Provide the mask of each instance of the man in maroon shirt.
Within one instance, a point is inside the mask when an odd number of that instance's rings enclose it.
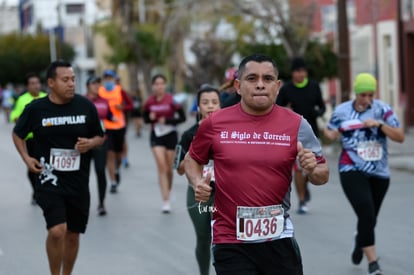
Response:
[[[202,166],[212,159],[214,160],[215,190],[212,227],[214,262],[217,274],[303,274],[301,258],[298,246],[293,236],[293,224],[287,212],[290,206],[291,169],[297,157],[302,167],[312,183],[318,185],[326,183],[329,177],[329,169],[323,156],[321,146],[308,122],[301,116],[288,109],[274,105],[280,86],[276,64],[270,57],[256,54],[244,58],[239,66],[239,74],[235,86],[241,97],[240,103],[213,113],[201,124],[188,153],[185,158],[185,171],[195,190],[196,201],[205,202],[210,198],[213,187],[209,185],[211,175],[202,178]]]

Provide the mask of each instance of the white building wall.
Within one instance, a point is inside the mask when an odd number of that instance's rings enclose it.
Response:
[[[78,27],[82,22],[87,25],[91,25],[98,20],[107,16],[108,12],[98,10],[95,0],[31,0],[27,4],[33,5],[34,14],[33,17],[33,24],[26,30],[30,33],[35,33],[37,24],[41,24],[44,29],[50,29],[59,25],[59,21],[66,27]],[[84,12],[79,14],[68,14],[66,11],[66,6],[71,4],[77,4],[84,5]]]
[[[398,101],[397,93],[398,91],[398,62],[397,35],[397,29],[396,22],[392,21],[385,21],[378,23],[378,33],[377,37],[378,53],[378,74],[380,90],[380,95],[381,99],[388,103],[392,106],[395,107]]]
[[[403,108],[399,103],[399,98],[398,57],[398,40],[397,33],[398,27],[396,21],[389,20],[378,22],[376,26],[376,41],[374,41],[374,29],[373,25],[356,26],[351,33],[351,76],[353,80],[358,73],[365,72],[370,73],[377,77],[379,98],[390,105],[399,117],[401,123],[404,124]],[[377,50],[377,55],[375,58],[375,44],[376,42]]]
[[[380,99],[387,103],[396,111],[401,123],[403,118],[404,118],[402,109],[399,103],[399,85],[398,87],[399,80],[398,76],[399,72],[398,41],[397,32],[398,30],[397,21],[383,21],[378,23],[377,28],[378,32],[377,34],[378,56],[378,71],[379,89]]]
[[[351,79],[353,80],[358,73],[365,72],[375,75],[375,60],[373,27],[369,25],[355,27],[351,33],[350,37],[351,53]]]
[[[72,63],[76,74],[76,88],[78,93],[85,93],[86,90],[85,83],[89,73],[95,71],[96,67],[96,62],[93,56],[88,56],[87,45],[88,41],[93,41],[93,39],[88,39],[87,35],[92,35],[90,29],[93,24],[99,20],[109,16],[110,11],[103,11],[98,9],[96,0],[31,0],[25,4],[33,6],[33,18],[32,23],[25,31],[29,33],[35,33],[40,25],[44,31],[49,31],[61,25],[64,29],[64,38],[65,42],[72,45],[76,53],[75,59]],[[68,5],[83,5],[83,11],[68,13],[67,9]]]
[[[20,26],[19,21],[18,9],[17,5],[9,5],[4,2],[0,1],[0,34],[6,34],[18,31]]]

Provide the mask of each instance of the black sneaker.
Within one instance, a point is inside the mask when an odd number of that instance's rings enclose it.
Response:
[[[383,274],[377,261],[375,261],[370,263],[369,264],[368,271],[368,275],[381,275]]]
[[[103,205],[99,205],[98,208],[98,214],[99,216],[103,216],[107,214],[105,207]]]
[[[363,252],[362,248],[358,246],[357,239],[357,232],[355,232],[354,245],[354,247],[351,255],[351,259],[353,264],[358,265],[361,263],[363,256]]]
[[[112,184],[110,188],[110,193],[114,193],[112,194],[117,193],[117,184]]]
[[[362,248],[356,245],[356,243],[355,242],[354,248],[352,252],[351,259],[353,264],[358,265],[360,264],[363,258],[363,252]]]

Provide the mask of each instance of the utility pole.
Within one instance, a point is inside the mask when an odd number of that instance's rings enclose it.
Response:
[[[350,62],[349,39],[348,21],[347,14],[347,0],[337,0],[337,6],[338,26],[337,24],[338,32],[338,76],[340,81],[341,101],[342,102],[349,100],[350,96]]]
[[[50,28],[48,34],[49,34],[49,38],[50,54],[50,61],[53,62],[57,59],[56,48],[56,41],[54,28]]]

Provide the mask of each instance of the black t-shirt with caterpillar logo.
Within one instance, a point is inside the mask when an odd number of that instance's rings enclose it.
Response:
[[[79,137],[90,138],[97,136],[103,136],[103,130],[95,106],[87,99],[79,95],[75,95],[73,99],[67,104],[56,104],[50,101],[49,97],[36,100],[27,105],[14,128],[16,135],[23,139],[31,131],[34,135],[32,156],[41,162],[43,166],[43,170],[39,176],[39,180],[36,187],[37,190],[49,191],[72,195],[84,194],[84,192],[89,192],[89,184],[90,156],[89,152],[81,154],[75,149],[75,145]]]

